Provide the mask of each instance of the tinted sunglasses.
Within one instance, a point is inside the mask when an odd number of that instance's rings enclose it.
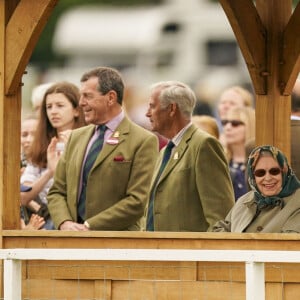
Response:
[[[265,176],[267,172],[271,175],[274,176],[279,175],[281,173],[281,169],[279,168],[272,168],[268,170],[262,169],[258,169],[254,171],[254,175],[257,177],[261,177]]]
[[[221,124],[224,126],[228,124],[229,123],[230,123],[232,127],[237,127],[241,125],[245,125],[246,124],[242,121],[238,120],[221,120]]]

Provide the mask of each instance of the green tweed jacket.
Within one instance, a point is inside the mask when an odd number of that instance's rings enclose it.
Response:
[[[224,218],[234,204],[234,195],[227,162],[222,146],[215,138],[192,125],[191,125],[184,134],[182,139],[179,145],[173,149],[172,155],[158,182],[155,193],[153,213],[154,219],[154,231],[197,231],[201,232],[211,230],[212,226],[219,220]],[[157,162],[150,189],[153,189],[153,184],[162,159],[163,151],[161,151],[160,156]],[[143,228],[147,218],[147,207],[146,209]]]
[[[157,137],[152,133],[135,124],[125,117],[116,130],[119,143],[105,143],[90,172],[87,184],[86,199],[86,219],[92,230],[140,230],[140,219],[143,215],[149,190],[150,181],[158,154],[158,144]],[[70,137],[64,153],[58,163],[54,177],[54,183],[48,194],[49,211],[56,228],[66,220],[77,221],[77,203],[81,169],[87,145],[94,132],[94,124],[85,127],[74,130]]]

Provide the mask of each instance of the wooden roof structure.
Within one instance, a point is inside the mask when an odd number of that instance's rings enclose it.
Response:
[[[292,0],[256,0],[254,4],[253,0],[219,0],[228,18],[245,59],[256,95],[256,142],[260,144],[264,143],[277,145],[289,156],[290,150],[290,97],[292,89],[300,69],[300,2],[292,11]],[[30,57],[40,35],[58,0],[0,0],[0,160],[0,214],[0,229],[19,229],[19,178],[18,174],[20,157],[21,88],[21,81]]]

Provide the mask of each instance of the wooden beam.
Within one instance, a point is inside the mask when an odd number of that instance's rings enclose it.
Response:
[[[6,28],[6,39],[5,43],[6,49],[5,64],[6,68],[5,77],[5,95],[14,95],[21,83],[21,79],[24,71],[27,65],[35,45],[52,11],[58,0],[41,0],[37,1],[27,0],[20,0],[20,1],[9,21]]]
[[[39,36],[57,0],[41,0],[33,2],[29,0],[14,0],[10,1],[0,0],[0,60],[0,161],[1,165],[0,178],[1,220],[0,229],[17,229],[20,225],[20,213],[19,208],[20,204],[19,193],[20,180],[18,171],[20,167],[20,135],[21,113],[21,78]],[[6,209],[4,214],[3,206]]]
[[[3,146],[3,127],[4,121],[2,108],[4,100],[4,68],[5,46],[4,48],[5,40],[5,0],[0,0],[0,154],[0,167],[1,165],[0,172],[0,199],[2,199],[3,192],[3,155],[2,155],[4,147]],[[4,213],[3,208],[3,201],[0,200],[0,229],[2,229],[2,217]],[[0,239],[0,248],[2,248],[2,239]]]
[[[267,60],[266,51],[266,31],[254,4],[252,0],[219,0],[225,12],[230,23],[244,57],[256,94],[267,94],[266,79],[268,73],[266,61]]]
[[[14,11],[16,7],[20,1],[21,0],[9,0],[11,1],[6,1],[5,6],[5,26],[7,26],[8,22]]]
[[[299,32],[300,28],[300,1],[294,11],[283,33],[281,55],[279,68],[280,68],[279,76],[280,78],[279,87],[280,85],[281,94],[286,95],[290,95],[300,70],[300,36]]]
[[[284,96],[280,93],[279,82],[280,71],[279,67],[280,57],[280,48],[282,40],[282,34],[290,18],[292,9],[292,0],[256,0],[256,8],[267,31],[267,68],[269,72],[267,79],[267,95],[256,95],[256,143],[260,145],[263,144],[270,144],[275,146],[282,150],[290,162],[290,121],[291,105],[290,96]]]
[[[3,181],[2,200],[5,211],[2,218],[3,224],[3,229],[9,229],[7,228],[17,229],[20,225],[20,192],[19,194],[20,178],[19,174],[20,166],[20,155],[21,109],[21,87],[18,88],[14,95],[8,96],[4,96],[4,102],[1,108],[3,112],[3,125],[2,129],[3,135]]]

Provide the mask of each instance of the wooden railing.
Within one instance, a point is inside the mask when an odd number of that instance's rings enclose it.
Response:
[[[0,252],[0,258],[4,260],[3,267],[3,289],[1,295],[8,299],[51,299],[103,299],[107,300],[124,299],[149,299],[153,300],[178,299],[224,299],[228,300],[255,299],[282,299],[293,300],[300,292],[300,234],[250,234],[171,232],[80,232],[41,231],[33,232],[11,230],[13,231],[2,231],[3,248]]]
[[[300,251],[262,251],[240,250],[211,250],[159,249],[6,249],[0,251],[0,259],[4,259],[4,300],[22,300],[21,262],[24,260],[63,260],[80,261],[84,260],[97,261],[192,261],[197,262],[201,261],[212,262],[245,262],[246,284],[246,300],[265,300],[265,286],[264,263],[267,262],[300,263]]]

